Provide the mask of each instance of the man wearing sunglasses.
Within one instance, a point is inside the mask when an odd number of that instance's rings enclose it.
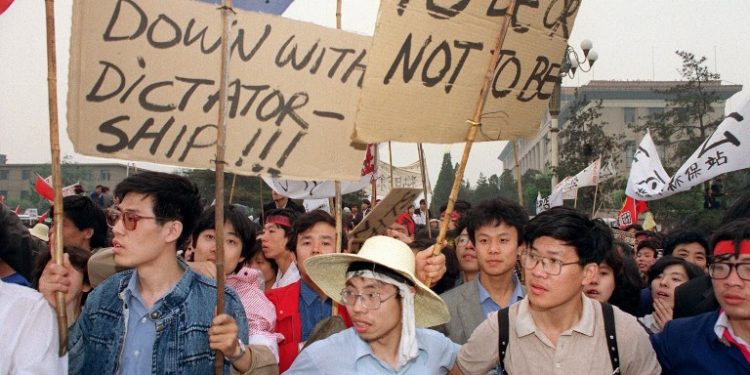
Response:
[[[714,293],[720,305],[718,310],[687,318],[671,320],[659,334],[652,336],[651,340],[665,374],[746,374],[750,372],[750,220],[744,219],[725,224],[714,233],[711,243],[713,251],[713,260],[709,267]]]
[[[205,374],[213,372],[215,357],[214,350],[221,350],[228,361],[224,364],[225,373],[231,366],[242,372],[252,370],[254,356],[237,337],[248,338],[246,317],[239,298],[230,288],[225,289],[225,313],[215,317],[216,293],[215,281],[195,273],[177,257],[177,250],[184,247],[201,212],[199,192],[195,184],[182,176],[155,172],[145,172],[125,178],[115,189],[119,204],[107,213],[108,224],[112,227],[114,260],[117,265],[132,269],[117,273],[96,287],[88,297],[80,316],[70,329],[68,345],[70,373],[103,374],[135,374],[160,373]],[[55,306],[55,292],[67,292],[71,284],[69,266],[66,261],[66,267],[49,264],[40,278],[40,289],[51,304]]]
[[[608,251],[613,251],[613,236],[606,224],[600,220],[591,220],[584,214],[570,208],[555,207],[538,215],[525,226],[524,239],[526,247],[521,256],[521,263],[524,270],[527,295],[523,300],[497,312],[491,313],[486,321],[480,324],[460,351],[452,374],[484,374],[498,365],[498,374],[660,374],[660,368],[653,350],[648,344],[648,336],[634,317],[610,305],[604,306],[583,294],[583,287],[598,274],[598,267]]]

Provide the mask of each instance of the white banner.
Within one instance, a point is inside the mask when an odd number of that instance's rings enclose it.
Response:
[[[393,180],[394,188],[410,188],[423,189],[420,163],[417,161],[406,166],[393,166]],[[377,196],[382,197],[387,195],[391,189],[391,165],[385,162],[379,160],[377,172]],[[428,178],[428,195],[432,194],[430,183]],[[369,188],[370,196],[372,196],[372,192]]]
[[[540,193],[538,193],[537,201],[536,206],[536,213],[538,214],[551,208],[563,205],[564,188],[571,178],[568,177],[556,185],[552,192],[548,197],[542,198]]]
[[[750,167],[750,159],[748,155],[750,140],[750,96],[744,96],[744,103],[733,108],[732,112],[728,113],[717,128],[698,148],[674,175],[670,178],[664,171],[649,135],[645,137],[635,155],[627,187],[626,194],[640,200],[653,200],[669,196],[679,192],[687,191],[694,186],[726,173]],[[651,143],[645,147],[653,147],[653,152],[649,149],[644,149],[644,144],[647,140]]]

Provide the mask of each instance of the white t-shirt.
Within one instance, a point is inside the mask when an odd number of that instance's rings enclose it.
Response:
[[[0,282],[0,337],[0,374],[67,374],[67,356],[60,358],[58,354],[58,332],[54,311],[41,294],[31,288]]]

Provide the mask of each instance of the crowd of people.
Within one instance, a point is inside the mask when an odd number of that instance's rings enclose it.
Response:
[[[337,253],[336,218],[322,210],[306,212],[302,206],[276,192],[256,224],[236,205],[223,207],[223,233],[217,233],[216,208],[203,206],[197,185],[180,175],[145,171],[122,180],[104,207],[91,194],[65,197],[63,204],[62,238],[56,238],[54,221],[46,239],[25,228],[9,208],[0,203],[0,373],[71,374],[213,373],[218,353],[222,353],[224,373],[253,374],[507,374],[730,374],[750,372],[750,193],[733,204],[719,227],[710,235],[682,227],[663,233],[646,231],[634,224],[617,235],[602,221],[570,208],[556,207],[532,217],[518,204],[500,197],[473,203],[458,201],[452,214],[431,216],[425,200],[404,212],[382,233],[367,239],[357,253],[347,251],[347,232],[367,218],[376,202],[364,201],[343,211],[343,250]],[[67,318],[67,353],[60,358],[55,310],[60,302]],[[448,220],[449,233],[437,256],[433,253],[440,220]],[[226,276],[222,313],[217,313],[216,272]],[[65,255],[60,266],[49,252],[62,240]],[[223,238],[223,269],[217,271],[217,238]]]

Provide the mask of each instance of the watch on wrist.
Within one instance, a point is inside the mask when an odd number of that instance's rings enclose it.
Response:
[[[247,349],[244,343],[238,337],[237,341],[239,346],[240,351],[238,355],[234,356],[231,356],[227,355],[226,358],[230,363],[232,363],[238,360],[244,355],[247,350]]]

